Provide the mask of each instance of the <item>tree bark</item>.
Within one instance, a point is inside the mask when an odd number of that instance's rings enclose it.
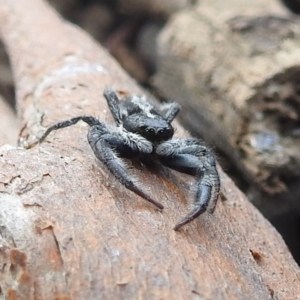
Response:
[[[300,271],[280,236],[274,229],[248,201],[227,176],[220,170],[223,196],[213,216],[205,214],[178,232],[171,230],[177,221],[188,211],[186,199],[191,178],[159,168],[147,170],[142,166],[131,170],[140,180],[146,190],[165,206],[164,212],[159,211],[120,185],[95,158],[85,138],[87,127],[79,124],[54,133],[42,144],[29,150],[0,148],[0,268],[1,297],[9,299],[195,299],[299,299],[300,291],[299,283]],[[102,120],[113,122],[101,92],[108,86],[134,93],[142,93],[135,83],[101,47],[79,29],[65,22],[41,0],[0,0],[0,28],[13,68],[17,93],[18,116],[22,123],[22,143],[33,141],[48,126],[56,122],[80,115],[96,115]],[[178,135],[183,136],[183,130],[176,124]]]

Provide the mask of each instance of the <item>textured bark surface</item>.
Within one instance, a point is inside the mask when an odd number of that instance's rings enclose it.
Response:
[[[220,169],[223,196],[214,215],[204,215],[178,232],[173,232],[172,227],[188,211],[187,198],[191,178],[159,168],[148,171],[142,166],[129,170],[139,177],[146,190],[165,206],[165,210],[161,212],[122,187],[95,158],[86,140],[87,127],[80,124],[54,133],[41,145],[28,150],[0,147],[0,275],[1,297],[7,299],[228,299],[300,299],[300,271],[280,236],[274,229],[248,201]],[[0,0],[0,28],[13,68],[17,90],[17,98],[19,117],[22,121],[22,132],[23,142],[34,139],[48,125],[77,115],[88,114],[99,116],[103,120],[112,121],[102,94],[104,87],[109,85],[122,90],[141,93],[136,85],[106,52],[83,32],[60,19],[49,7],[39,0],[22,1],[14,0]],[[178,127],[177,134],[183,136],[184,132]]]
[[[291,179],[299,178],[300,162],[300,154],[298,150],[300,145],[300,107],[299,84],[300,62],[299,50],[300,44],[300,23],[298,19],[291,16],[275,1],[217,1],[203,0],[193,9],[179,13],[169,23],[159,38],[159,60],[155,83],[158,88],[167,98],[174,99],[182,104],[186,113],[180,117],[192,130],[204,136],[206,140],[217,146],[225,152],[245,174],[247,178],[259,185],[261,189],[271,194],[284,191]]]

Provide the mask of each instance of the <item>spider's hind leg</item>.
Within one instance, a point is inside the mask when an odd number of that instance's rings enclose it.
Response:
[[[206,148],[199,140],[190,138],[184,140],[176,139],[170,140],[159,145],[156,151],[161,163],[166,166],[180,172],[195,176],[196,180],[196,192],[194,204],[194,209],[180,222],[176,225],[174,229],[177,230],[182,226],[190,222],[206,211],[213,213],[217,201],[220,188],[220,181],[216,166],[215,158],[211,151]]]
[[[74,125],[80,121],[83,121],[89,125],[89,126],[100,125],[101,123],[99,120],[91,116],[78,116],[80,117],[75,117],[71,119],[64,121],[60,122],[49,127],[39,140],[39,143],[43,142],[44,140],[52,131],[68,127]]]
[[[99,120],[91,116],[79,116],[55,124],[49,127],[39,139],[35,142],[27,146],[28,150],[29,149],[33,147],[39,143],[42,143],[45,139],[52,131],[68,127],[74,125],[80,121],[82,121],[88,124],[89,126],[100,125],[102,124]]]

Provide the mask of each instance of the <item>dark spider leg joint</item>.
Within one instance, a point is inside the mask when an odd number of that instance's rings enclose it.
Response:
[[[175,226],[175,230],[190,222],[206,211],[213,213],[215,208],[220,188],[220,181],[216,166],[214,155],[201,141],[192,138],[184,139],[173,139],[174,130],[171,123],[180,111],[180,106],[176,103],[170,103],[162,105],[157,109],[144,97],[132,95],[121,101],[113,88],[105,88],[104,95],[117,126],[112,128],[92,116],[80,116],[56,124],[48,128],[38,141],[40,144],[52,131],[74,125],[81,120],[89,125],[88,141],[96,157],[105,164],[108,169],[125,187],[156,206],[160,209],[164,209],[162,205],[148,196],[130,176],[121,158],[149,158],[157,160],[166,167],[191,175],[196,178],[194,208],[182,221]]]

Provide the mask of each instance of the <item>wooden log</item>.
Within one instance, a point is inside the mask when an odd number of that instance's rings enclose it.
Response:
[[[214,215],[204,215],[177,233],[171,228],[188,211],[186,199],[191,178],[158,168],[148,171],[142,166],[129,170],[139,178],[145,189],[165,206],[165,210],[161,212],[122,187],[95,158],[85,138],[87,127],[79,124],[52,134],[43,144],[29,150],[0,148],[0,260],[1,270],[0,275],[1,297],[9,299],[193,299],[299,299],[300,291],[299,283],[300,271],[278,233],[247,200],[226,175],[220,170],[224,202],[220,200]],[[50,124],[82,114],[99,116],[102,120],[113,121],[101,92],[107,85],[134,93],[142,93],[135,83],[106,52],[81,30],[65,22],[41,0],[0,0],[0,30],[11,60],[16,81],[19,118],[23,121],[23,142],[34,140]],[[177,123],[177,135],[185,135]]]
[[[156,86],[165,97],[180,102],[186,113],[181,115],[181,120],[194,132],[201,135],[212,144],[223,150],[250,181],[271,194],[286,191],[286,184],[300,177],[300,154],[299,150],[300,114],[299,88],[298,80],[300,69],[299,49],[300,45],[300,25],[299,20],[291,16],[275,1],[210,1],[202,1],[193,9],[181,12],[172,18],[160,36],[158,44],[159,50],[158,70],[154,81]]]

